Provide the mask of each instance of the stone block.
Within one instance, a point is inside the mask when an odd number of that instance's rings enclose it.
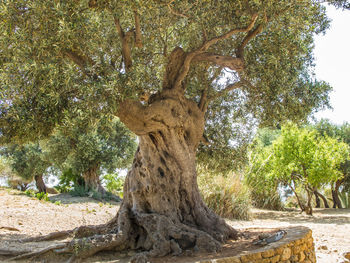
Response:
[[[305,259],[305,255],[304,252],[300,252],[298,256],[299,263],[300,262],[301,262]]]
[[[288,260],[291,256],[292,252],[290,248],[285,248],[282,253],[281,256],[281,260]]]
[[[242,262],[240,258],[238,257],[228,257],[230,258],[226,258],[218,259],[214,262],[219,263],[240,263]]]
[[[273,263],[281,262],[280,261],[280,255],[277,255],[275,256],[271,258],[270,257],[270,262]]]
[[[272,249],[268,249],[270,250],[267,250],[261,253],[262,257],[265,258],[269,258],[275,255],[275,251]]]
[[[257,260],[262,259],[262,256],[260,252],[258,253],[251,254],[249,255],[245,255],[241,256],[241,261],[244,263],[246,263]]]

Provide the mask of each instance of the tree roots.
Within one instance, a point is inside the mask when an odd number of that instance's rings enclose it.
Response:
[[[45,236],[29,238],[21,240],[23,242],[33,242],[44,241],[61,238],[72,237],[74,238],[70,241],[51,246],[41,250],[30,252],[11,258],[10,260],[16,260],[37,257],[51,251],[57,254],[71,254],[70,262],[74,262],[76,259],[89,257],[100,251],[112,250],[117,251],[128,250],[132,249],[140,252],[131,259],[131,263],[147,263],[149,258],[156,257],[162,257],[170,254],[175,255],[188,254],[189,251],[199,251],[216,252],[220,250],[221,246],[220,242],[207,233],[199,229],[195,226],[189,225],[179,222],[174,222],[168,217],[163,215],[152,213],[123,213],[119,210],[118,221],[116,218],[107,224],[98,226],[84,226],[68,231],[55,232]],[[8,253],[8,255],[16,255]]]

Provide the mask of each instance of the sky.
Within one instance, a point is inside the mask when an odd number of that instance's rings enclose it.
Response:
[[[332,20],[330,29],[328,29],[325,35],[316,36],[315,41],[315,48],[314,52],[316,60],[315,61],[316,66],[315,71],[317,79],[326,81],[334,88],[330,95],[330,103],[334,110],[327,110],[317,113],[315,116],[318,120],[322,118],[327,118],[336,124],[342,124],[345,122],[350,122],[350,27],[350,10],[345,10],[337,9],[332,6],[327,6],[327,15]]]

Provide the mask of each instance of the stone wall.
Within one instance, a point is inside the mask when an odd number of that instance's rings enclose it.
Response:
[[[286,229],[287,233],[281,240],[267,245],[258,249],[241,254],[237,256],[210,260],[198,261],[195,263],[278,263],[293,263],[297,262],[306,263],[315,263],[316,261],[315,250],[313,241],[312,232],[309,228],[301,226],[296,227],[290,227]]]

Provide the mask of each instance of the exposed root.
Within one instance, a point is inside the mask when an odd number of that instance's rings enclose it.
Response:
[[[14,256],[12,257],[20,255],[31,252],[29,251],[18,251],[8,250],[0,249],[0,255],[5,256]]]
[[[14,257],[9,259],[9,261],[13,261],[21,259],[33,258],[51,251],[62,248],[66,246],[66,244],[62,243],[64,244],[53,245],[41,250],[30,252],[17,256]]]
[[[83,226],[75,228],[71,230],[53,232],[49,234],[41,236],[26,238],[19,240],[21,242],[34,242],[47,241],[61,239],[67,238],[69,237],[74,238],[78,238],[87,237],[95,234],[100,233],[103,228],[107,228],[105,224],[101,225],[95,226]]]
[[[38,251],[30,252],[26,252],[22,255],[14,257],[10,260],[24,259],[38,256],[46,253],[52,251],[57,254],[71,254],[70,262],[74,262],[76,259],[89,257],[100,251],[112,250],[117,251],[127,250],[129,249],[143,251],[135,255],[131,260],[132,263],[147,263],[149,258],[158,257],[162,257],[170,254],[175,255],[187,254],[191,251],[202,251],[215,253],[221,249],[222,236],[227,236],[232,234],[229,226],[217,230],[216,235],[209,234],[205,231],[199,230],[197,226],[190,224],[186,224],[157,213],[150,213],[132,212],[128,209],[122,206],[119,211],[118,215],[107,224],[96,226],[83,226],[72,230],[56,232],[43,236],[25,239],[21,241],[45,241],[57,238],[74,237],[71,241],[49,247]],[[220,236],[220,240],[215,238]]]

